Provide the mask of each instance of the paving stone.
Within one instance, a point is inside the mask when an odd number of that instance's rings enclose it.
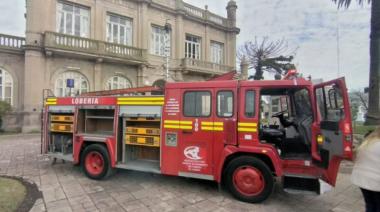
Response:
[[[118,171],[117,175],[107,180],[101,181],[95,181],[88,178],[83,174],[80,168],[69,163],[63,163],[59,160],[54,166],[50,158],[39,153],[40,144],[38,135],[22,135],[0,136],[0,174],[15,176],[21,176],[30,181],[35,182],[43,194],[43,199],[36,201],[31,211],[35,212],[46,211],[76,211],[80,212],[107,211],[134,211],[138,212],[153,211],[216,211],[223,212],[227,211],[284,212],[291,211],[300,212],[306,211],[311,212],[328,211],[339,212],[343,211],[348,212],[364,211],[364,202],[360,190],[350,182],[350,164],[345,162],[344,171],[339,174],[336,188],[321,196],[290,194],[283,192],[277,183],[274,192],[268,200],[260,204],[249,204],[235,200],[229,193],[224,190],[220,192],[214,182],[153,174],[122,170]]]
[[[47,211],[52,212],[68,212],[72,211],[72,210],[69,204],[67,199],[63,199],[65,200],[60,200],[53,202],[46,203]]]

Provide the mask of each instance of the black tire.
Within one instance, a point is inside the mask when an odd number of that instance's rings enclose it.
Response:
[[[274,184],[274,179],[271,171],[267,165],[261,160],[257,158],[249,156],[242,156],[232,160],[227,166],[226,169],[225,184],[227,188],[233,196],[237,199],[241,201],[252,203],[258,203],[263,201],[267,199],[271,194],[273,190]],[[235,182],[234,174],[241,172],[241,170],[247,172],[248,169],[250,173],[251,172],[258,173],[259,183],[259,187],[258,191],[249,195],[247,193],[241,192]],[[252,179],[247,179],[251,182],[252,182]],[[235,175],[236,178],[240,175]]]
[[[91,144],[85,148],[81,156],[81,165],[85,175],[91,179],[98,180],[107,179],[113,172],[114,174],[114,170],[111,166],[109,155],[107,149],[103,145],[97,144]],[[86,166],[86,158],[91,156],[89,155],[92,154],[96,154],[100,157],[102,158],[103,162],[102,169],[100,169],[99,173],[95,173],[90,170],[88,170],[88,166]]]

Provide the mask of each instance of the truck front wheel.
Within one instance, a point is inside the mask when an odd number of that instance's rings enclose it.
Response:
[[[232,160],[227,166],[225,182],[228,189],[234,197],[242,201],[252,203],[256,203],[261,202],[268,198],[273,191],[274,181],[272,174],[270,170],[266,164],[261,160],[254,157],[247,156],[243,156]]]
[[[102,145],[96,144],[92,144],[85,148],[85,149],[82,154],[82,168],[87,177],[92,178],[90,179],[100,180],[107,177],[111,171],[111,166],[109,158],[107,149]]]

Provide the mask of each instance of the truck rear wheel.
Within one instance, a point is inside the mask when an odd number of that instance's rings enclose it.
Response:
[[[92,178],[90,179],[100,180],[108,177],[112,171],[112,170],[108,153],[107,149],[102,145],[96,144],[92,144],[85,148],[85,149],[82,154],[82,168],[87,177]]]
[[[267,165],[262,161],[254,157],[247,156],[243,156],[235,159],[230,162],[227,167],[226,174],[225,182],[228,189],[234,197],[242,201],[252,203],[256,203],[261,202],[267,199],[271,194],[273,190],[274,184],[274,180],[271,172]]]

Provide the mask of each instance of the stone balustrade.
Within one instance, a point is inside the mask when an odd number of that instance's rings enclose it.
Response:
[[[186,3],[183,3],[183,8],[187,15],[202,19],[209,21],[222,26],[228,27],[228,21],[227,19],[223,17],[212,13],[207,10],[204,10],[202,9]]]
[[[231,71],[234,70],[234,67],[229,66],[221,64],[214,63],[206,61],[198,60],[190,58],[185,58],[181,60],[181,67],[185,70],[190,70],[196,72],[212,74],[223,74]]]
[[[13,49],[17,50],[21,50],[22,46],[25,45],[25,38],[16,36],[1,34],[0,35],[0,48]]]
[[[129,46],[118,44],[112,43],[86,38],[75,36],[68,35],[54,32],[45,32],[45,48],[49,48],[83,53],[92,54],[98,57],[115,57],[125,59],[130,59],[144,61],[145,59],[145,50]]]

